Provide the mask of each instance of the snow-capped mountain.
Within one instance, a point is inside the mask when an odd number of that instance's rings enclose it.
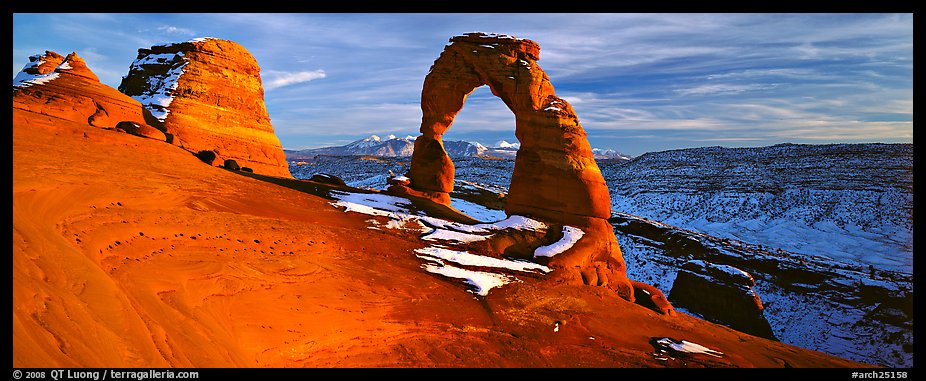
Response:
[[[502,139],[487,150],[486,155],[503,158],[515,158],[520,147],[520,143],[510,143]],[[609,160],[617,162],[632,160],[631,156],[623,154],[613,149],[592,148],[592,152],[595,159],[604,160]]]
[[[520,147],[520,143],[510,143],[504,140],[497,142],[492,148],[508,149],[512,149],[516,150]]]
[[[503,158],[513,159],[515,158],[520,147],[520,143],[510,143],[504,140],[500,140],[487,150],[486,155],[494,157]]]
[[[463,157],[478,156],[483,154],[489,149],[478,142],[460,141],[443,141],[445,149],[451,157]]]
[[[385,137],[375,135],[341,146],[327,147],[302,150],[284,150],[289,160],[301,160],[321,155],[334,156],[368,156],[391,157],[409,157],[413,154],[416,137],[410,136],[400,138],[390,134]],[[481,155],[489,149],[478,142],[456,141],[443,141],[445,149],[451,157],[464,157]]]
[[[398,157],[411,156],[414,149],[414,144],[415,138],[410,136],[399,138],[390,134],[384,138],[374,135],[348,144],[340,147],[331,147],[327,148],[341,152],[337,153],[327,153],[333,155],[365,155],[391,157]],[[325,150],[325,147],[320,150]]]
[[[596,160],[597,159],[611,159],[621,161],[627,161],[632,159],[632,157],[619,152],[613,149],[609,149],[593,148],[592,152]]]

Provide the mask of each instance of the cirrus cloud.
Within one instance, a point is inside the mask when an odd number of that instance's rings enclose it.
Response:
[[[325,70],[320,70],[308,71],[291,72],[271,70],[266,71],[263,76],[265,89],[273,89],[277,88],[324,78],[326,77]]]
[[[541,65],[559,94],[573,105],[593,147],[612,148],[632,156],[659,150],[701,146],[707,141],[739,146],[791,143],[913,142],[913,13],[821,14],[701,13],[697,14],[559,13],[353,13],[170,13],[144,14],[14,13],[12,79],[33,54],[47,50],[81,53],[105,84],[117,88],[140,48],[188,39],[192,33],[231,40],[247,48],[263,69],[266,105],[283,147],[315,147],[340,140],[351,141],[374,134],[415,134],[421,125],[421,87],[429,69],[451,36],[479,30],[528,38],[541,45]],[[515,139],[513,113],[486,88],[471,93],[446,138],[480,141],[485,144]],[[332,125],[343,126],[334,137]]]

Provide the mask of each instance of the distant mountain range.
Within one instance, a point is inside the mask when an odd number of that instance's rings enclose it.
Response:
[[[393,135],[382,137],[373,134],[369,137],[358,140],[342,146],[336,146],[299,150],[284,150],[288,160],[295,161],[308,159],[318,156],[367,156],[390,157],[411,157],[414,150],[415,136],[408,136],[400,138]],[[510,143],[503,140],[498,142],[491,148],[477,142],[445,140],[443,145],[450,156],[455,158],[462,157],[491,156],[505,158],[515,158],[521,143]],[[631,160],[630,156],[624,155],[612,149],[605,149],[593,148],[593,153],[596,159],[615,159],[621,161]]]
[[[607,149],[593,148],[592,151],[593,154],[596,159],[612,159],[618,161],[629,161],[634,157],[627,155],[623,154],[613,149]]]
[[[300,150],[283,150],[289,160],[298,160],[310,158],[321,155],[332,156],[368,156],[391,157],[412,157],[416,137],[408,136],[401,138],[391,135],[384,137],[376,135],[371,136],[342,146],[337,146]],[[451,157],[463,157],[481,155],[490,149],[476,142],[458,141],[444,141],[445,148]]]

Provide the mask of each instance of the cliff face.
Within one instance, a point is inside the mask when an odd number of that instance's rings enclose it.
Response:
[[[760,297],[754,290],[755,281],[751,274],[732,266],[713,263],[701,260],[693,260],[684,264],[678,272],[670,293],[669,298],[676,306],[683,307],[700,314],[707,319],[719,322],[744,333],[775,340],[771,327],[763,314],[764,307]]]
[[[130,133],[163,141],[166,137],[162,131],[164,127],[135,100],[100,82],[98,78],[87,66],[84,60],[75,53],[64,56],[47,50],[44,54],[31,56],[30,61],[13,80],[13,108],[89,125],[95,127],[113,129],[131,126]]]
[[[139,49],[138,56],[120,85],[119,90],[141,102],[154,116],[164,123],[167,133],[172,136],[172,143],[192,152],[211,151],[216,155],[215,166],[231,159],[259,174],[291,178],[281,144],[274,132],[263,98],[263,90],[258,63],[244,47],[231,41],[211,38],[206,38]]]

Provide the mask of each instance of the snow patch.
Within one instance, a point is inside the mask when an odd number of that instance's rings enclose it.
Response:
[[[343,207],[345,212],[350,211],[375,216],[385,216],[391,220],[384,225],[374,220],[367,220],[371,229],[381,230],[380,227],[410,229],[405,226],[416,224],[431,231],[420,238],[426,241],[451,241],[461,243],[467,243],[487,239],[496,231],[504,229],[535,230],[546,228],[544,223],[522,216],[511,216],[493,223],[469,225],[413,213],[411,202],[403,198],[375,193],[367,194],[334,191],[330,193],[337,201],[329,203],[336,207]],[[475,287],[475,293],[484,297],[491,289],[519,280],[510,275],[470,270],[447,265],[445,261],[464,266],[499,269],[514,271],[547,273],[553,270],[549,267],[526,261],[510,260],[478,255],[463,251],[451,250],[437,245],[414,250],[420,258],[436,263],[424,263],[422,268],[430,272],[453,278],[464,279],[466,283]]]
[[[722,357],[723,353],[703,346],[695,343],[683,340],[677,340],[666,337],[656,340],[656,343],[664,347],[676,352],[699,354],[704,354],[716,357]]]
[[[30,87],[36,85],[43,85],[59,77],[59,73],[54,72],[42,75],[35,75],[31,74],[21,71],[13,80],[13,87],[20,88],[25,88]]]
[[[546,228],[547,224],[522,216],[514,215],[495,222],[470,225],[441,219],[424,215],[415,214],[410,210],[413,206],[410,201],[404,198],[376,193],[365,194],[334,191],[331,195],[339,201],[331,203],[333,206],[345,208],[345,212],[351,211],[363,214],[388,217],[400,221],[408,221],[415,220],[435,229],[453,230],[457,232],[479,234],[488,234],[498,230],[507,229],[538,231]]]
[[[467,33],[466,36],[478,36],[484,39],[509,39],[517,41],[523,40],[522,38],[518,38],[505,34],[494,33],[476,32],[471,33]]]
[[[355,212],[369,215],[389,217],[393,219],[401,221],[416,217],[408,214],[404,213],[411,205],[409,200],[398,197],[374,193],[372,194],[337,192],[331,192],[339,201],[332,203],[336,206],[344,207],[346,212]]]
[[[37,59],[38,60],[26,64],[23,68],[14,78],[12,84],[13,88],[26,88],[37,85],[43,85],[59,77],[58,70],[66,70],[72,68],[66,60],[59,64],[53,72],[46,74],[31,74],[24,71],[34,67],[38,67],[45,62]]]
[[[687,262],[705,269],[710,268],[721,271],[728,274],[734,278],[743,278],[747,279],[751,282],[755,282],[754,281],[753,277],[747,272],[732,266],[722,264],[718,264],[706,262],[702,260],[692,260]]]
[[[527,217],[517,215],[513,215],[508,218],[494,224],[494,226],[503,229],[511,228],[515,229],[536,231],[544,229],[548,226],[544,223]],[[481,225],[475,225],[478,226],[485,226],[485,224]]]
[[[457,251],[434,246],[414,250],[424,259],[435,258],[452,262],[460,265],[481,267],[500,268],[516,271],[529,272],[539,271],[545,273],[552,271],[549,267],[530,262],[501,259],[469,253],[464,251]]]
[[[422,268],[429,272],[453,278],[462,279],[467,283],[475,287],[474,293],[481,296],[487,296],[489,291],[493,288],[502,286],[519,280],[515,278],[507,275],[468,270],[446,265],[437,265],[430,263],[422,264]]]
[[[475,219],[482,221],[498,221],[507,218],[507,214],[503,211],[499,210],[490,209],[478,204],[455,198],[451,198],[451,206],[461,212]]]
[[[164,64],[172,64],[179,56],[183,62],[179,65],[171,67],[166,73],[158,75],[153,75],[149,76],[147,85],[143,94],[135,95],[131,97],[138,101],[156,118],[161,122],[165,121],[170,111],[169,107],[175,97],[173,93],[178,88],[180,76],[184,73],[184,69],[188,62],[184,54],[180,52],[176,54],[157,54],[149,55],[136,59],[130,67],[130,72],[136,71],[143,72],[143,65]]]
[[[570,226],[564,226],[562,230],[563,232],[563,237],[556,242],[550,245],[538,247],[534,253],[534,257],[551,257],[564,252],[574,246],[574,245],[585,233],[580,229]]]
[[[432,232],[421,237],[423,240],[432,241],[452,241],[462,243],[468,243],[482,241],[491,237],[492,235],[485,236],[442,229],[434,229]]]

